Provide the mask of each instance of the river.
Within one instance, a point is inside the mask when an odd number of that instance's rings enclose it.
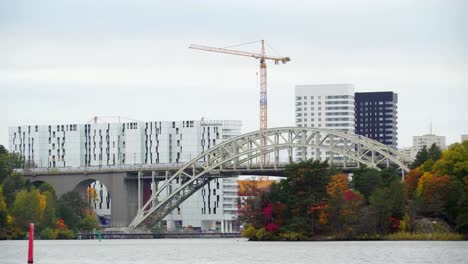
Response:
[[[195,263],[245,264],[250,263],[289,263],[293,264],[304,263],[322,263],[333,264],[344,263],[348,264],[357,263],[468,263],[468,241],[449,242],[441,241],[367,241],[325,242],[250,242],[240,238],[238,239],[165,239],[131,240],[74,240],[35,241],[35,254],[34,263],[41,264],[89,264],[108,263],[112,264],[127,263],[137,264],[150,263],[178,264]],[[27,257],[27,240],[22,241],[0,241],[0,264],[26,263]]]

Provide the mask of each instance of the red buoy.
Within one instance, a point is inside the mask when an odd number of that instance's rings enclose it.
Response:
[[[28,262],[26,263],[33,263],[33,250],[34,232],[34,224],[32,223],[30,223],[29,236],[29,240],[28,257]]]

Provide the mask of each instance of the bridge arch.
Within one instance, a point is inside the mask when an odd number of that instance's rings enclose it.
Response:
[[[253,170],[263,171],[268,170],[277,170],[294,161],[294,153],[299,153],[300,159],[308,160],[308,149],[315,149],[315,159],[319,158],[323,150],[331,157],[331,166],[352,167],[357,167],[364,165],[378,169],[382,167],[395,167],[405,172],[409,171],[407,164],[412,161],[403,154],[392,148],[374,140],[352,133],[328,129],[289,127],[284,128],[274,128],[248,133],[224,142],[200,154],[176,172],[156,191],[152,195],[148,202],[140,209],[130,225],[130,230],[142,225],[150,226],[161,220],[175,208],[214,177],[224,171]],[[183,183],[174,190],[172,182],[176,179]],[[283,157],[286,156],[286,162],[280,162]],[[166,192],[166,196],[160,199],[160,195]],[[334,160],[335,155],[339,157],[338,162]],[[281,156],[282,151],[287,153]]]

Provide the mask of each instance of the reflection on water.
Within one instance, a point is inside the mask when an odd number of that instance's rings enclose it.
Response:
[[[93,240],[41,241],[35,241],[35,264],[74,263],[86,264],[107,263],[115,264],[122,263],[162,263],[166,264],[179,263],[219,263],[223,264],[252,263],[363,263],[468,263],[468,242],[420,241],[404,241],[400,242],[388,241],[348,242],[249,242],[243,239],[158,239],[154,240],[104,240],[100,242]],[[0,263],[10,264],[17,263],[26,264],[27,256],[27,240],[23,241],[0,241]]]

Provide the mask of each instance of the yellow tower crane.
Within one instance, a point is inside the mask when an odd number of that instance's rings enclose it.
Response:
[[[210,47],[206,46],[192,44],[189,48],[194,49],[212,52],[222,53],[226,54],[242,56],[251,57],[260,60],[260,129],[263,130],[267,128],[268,120],[268,115],[267,92],[267,81],[266,60],[273,60],[277,65],[280,61],[284,64],[290,61],[290,57],[283,57],[267,56],[265,53],[265,41],[261,40],[261,53],[255,53],[223,48]]]

